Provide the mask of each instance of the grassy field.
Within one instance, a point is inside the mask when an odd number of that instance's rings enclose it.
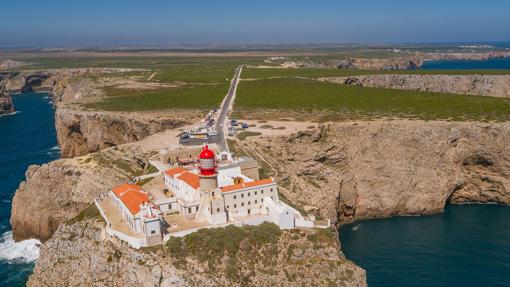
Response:
[[[152,82],[167,83],[176,83],[178,87],[172,88],[162,88],[151,90],[145,89],[125,89],[114,87],[108,87],[104,88],[107,96],[93,103],[83,105],[87,108],[96,110],[119,111],[151,111],[175,108],[188,108],[207,109],[218,106],[227,91],[236,66],[245,61],[257,61],[252,58],[221,58],[217,57],[183,58],[148,58],[138,59],[134,58],[120,59],[95,59],[91,62],[87,59],[82,59],[86,64],[101,66],[115,66],[145,68],[150,70],[142,72],[134,72],[130,74],[143,77],[143,81],[147,81],[150,75],[156,71],[155,77],[151,79]],[[81,66],[87,65],[77,60],[76,64]],[[130,75],[128,72],[116,76]]]
[[[203,108],[208,109],[219,106],[228,89],[228,83],[222,84],[211,84],[189,85],[173,88],[168,88],[153,90],[136,90],[114,89],[108,89],[109,96],[97,102],[85,104],[85,107],[96,110],[119,111],[125,111],[129,112],[136,111],[151,111],[178,108]]]
[[[270,79],[251,81],[241,81],[236,99],[236,107],[246,112],[252,109],[297,110],[302,114],[312,117],[323,112],[327,111],[321,120],[336,120],[340,119],[394,117],[427,120],[437,120],[435,119],[462,121],[470,120],[481,121],[505,121],[510,120],[510,99],[435,93],[360,87],[340,85],[302,79],[286,78],[282,79]]]
[[[429,75],[471,75],[475,74],[490,75],[510,75],[510,70],[381,70],[358,70],[326,68],[307,68],[293,69],[271,68],[247,68],[243,70],[242,78],[250,79],[254,78],[259,79],[274,77],[305,77],[309,78],[330,77],[338,77],[364,75],[385,74],[406,74]]]

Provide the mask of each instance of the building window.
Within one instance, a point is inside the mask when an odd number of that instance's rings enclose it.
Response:
[[[151,234],[156,234],[156,232],[157,231],[153,230],[152,229]]]
[[[273,192],[273,188],[270,188],[270,191]]]
[[[238,205],[234,204],[234,208],[237,208],[237,206]]]
[[[249,191],[248,194],[249,197],[251,195]]]
[[[197,206],[196,209],[197,213],[199,209],[199,206]]]
[[[261,194],[265,193],[264,192],[264,190],[261,190]]]
[[[257,191],[256,192],[255,190],[254,195],[257,195]]]
[[[220,212],[220,208],[217,208],[217,212]]]
[[[252,204],[251,203],[251,201],[248,201],[248,205]]]
[[[244,194],[245,193],[241,194],[241,198],[244,198]]]
[[[255,200],[255,204],[257,204],[257,200]]]
[[[228,204],[226,208],[229,209],[229,205]]]
[[[242,205],[241,206],[245,207],[244,206],[244,202],[240,204]]]
[[[271,196],[271,199],[274,200],[273,196]]]
[[[188,213],[191,213],[191,208],[188,208]]]
[[[236,195],[234,195],[233,198],[236,199]]]
[[[264,202],[264,199],[262,197],[261,202]]]

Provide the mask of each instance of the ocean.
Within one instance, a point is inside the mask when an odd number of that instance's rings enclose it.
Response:
[[[33,269],[35,260],[38,258],[40,242],[35,239],[14,243],[9,222],[11,211],[12,198],[20,182],[25,179],[25,172],[31,164],[42,164],[59,158],[60,152],[57,144],[54,120],[54,111],[52,103],[47,93],[27,93],[13,96],[13,100],[18,113],[12,115],[0,116],[0,129],[1,133],[0,142],[0,252],[0,286],[25,286],[26,281]]]
[[[408,217],[363,221],[341,227],[340,234],[342,249],[347,258],[367,270],[368,287],[392,286],[393,287],[450,286],[477,287],[482,286],[510,286],[510,207],[494,205],[464,205],[462,206],[447,206],[445,213],[431,216]]]
[[[422,69],[429,70],[448,70],[471,69],[510,69],[510,58],[493,58],[495,59],[483,60],[453,60],[431,61],[426,61],[422,67]]]
[[[367,271],[368,285],[372,287],[390,286],[394,287],[451,286],[475,287],[484,286],[510,286],[510,207],[494,205],[465,205],[461,206],[447,206],[443,214],[418,217],[402,217],[364,221],[344,226],[340,230],[340,238],[343,251],[347,257]],[[483,61],[434,61],[426,62],[422,69],[448,70],[463,69],[510,69],[510,57]]]

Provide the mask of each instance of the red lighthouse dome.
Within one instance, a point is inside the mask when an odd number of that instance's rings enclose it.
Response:
[[[199,167],[201,175],[214,175],[216,172],[215,155],[213,151],[209,149],[207,145],[206,145],[199,155]]]

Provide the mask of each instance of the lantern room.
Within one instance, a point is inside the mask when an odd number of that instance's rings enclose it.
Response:
[[[207,176],[214,175],[216,172],[216,161],[214,152],[208,148],[207,144],[199,155],[199,164],[200,174],[203,175]]]

